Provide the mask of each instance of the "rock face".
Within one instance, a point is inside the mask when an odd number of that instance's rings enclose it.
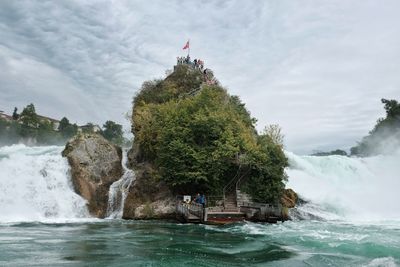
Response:
[[[143,162],[138,163],[138,160],[135,148],[132,148],[128,154],[129,166],[135,170],[136,180],[130,188],[128,195],[125,201],[123,216],[124,219],[170,219],[175,218],[175,198],[174,196],[167,186],[154,175],[154,170],[151,164]]]
[[[291,189],[285,189],[282,197],[281,200],[282,205],[287,208],[294,208],[298,200],[298,197],[296,193]]]
[[[108,193],[110,185],[121,178],[123,171],[121,164],[122,156],[122,150],[105,139],[101,136],[96,134],[82,134],[73,138],[67,143],[62,155],[67,158],[71,168],[72,180],[75,191],[88,201],[88,208],[91,215],[101,218],[106,216],[108,200]]]

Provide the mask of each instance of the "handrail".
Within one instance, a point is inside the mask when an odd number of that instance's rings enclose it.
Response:
[[[245,176],[250,172],[251,168],[248,168],[244,174],[237,180],[236,185],[236,191],[240,189],[240,183]]]
[[[240,164],[239,167],[235,176],[227,183],[223,189],[223,200],[225,205],[226,197],[226,193],[227,189],[231,187],[233,185],[237,178],[240,172],[241,166]]]
[[[189,218],[190,214],[191,214],[198,217],[202,222],[204,218],[204,208],[201,204],[195,203],[186,203],[181,200],[178,200],[176,205],[176,209],[178,213],[183,215],[185,218]]]

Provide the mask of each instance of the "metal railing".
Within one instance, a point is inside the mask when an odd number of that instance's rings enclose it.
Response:
[[[240,173],[241,167],[241,165],[239,165],[239,167],[235,176],[227,183],[223,189],[223,201],[225,206],[226,198],[226,193],[234,189],[234,186],[236,189],[236,184],[238,177]]]
[[[177,213],[183,216],[187,219],[192,215],[196,216],[200,221],[203,221],[204,219],[204,209],[203,205],[196,203],[187,203],[180,200],[178,200],[176,205],[176,209]]]

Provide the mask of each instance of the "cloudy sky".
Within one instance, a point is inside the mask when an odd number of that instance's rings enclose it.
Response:
[[[183,55],[182,47],[189,37],[191,41],[191,55],[204,60],[231,94],[239,95],[257,121],[259,130],[268,124],[280,123],[286,136],[286,149],[299,153],[338,148],[349,148],[372,128],[377,118],[384,115],[380,98],[400,98],[400,0],[306,1],[278,0],[260,1],[227,1],[195,0],[191,1],[73,0],[68,1],[22,0],[18,1],[0,1],[0,110],[11,113],[14,106],[21,108],[32,101],[40,114],[58,118],[66,116],[72,121],[81,124],[89,121],[99,124],[110,118],[130,128],[124,114],[130,111],[132,98],[144,80],[164,77],[166,69],[171,69],[178,55]]]

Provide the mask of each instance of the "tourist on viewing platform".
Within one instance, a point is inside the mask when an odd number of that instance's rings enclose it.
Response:
[[[204,208],[205,207],[206,199],[204,193],[202,193],[200,197],[200,203],[203,207]]]
[[[195,203],[200,204],[201,200],[201,196],[200,193],[197,193],[196,197],[195,198]]]

